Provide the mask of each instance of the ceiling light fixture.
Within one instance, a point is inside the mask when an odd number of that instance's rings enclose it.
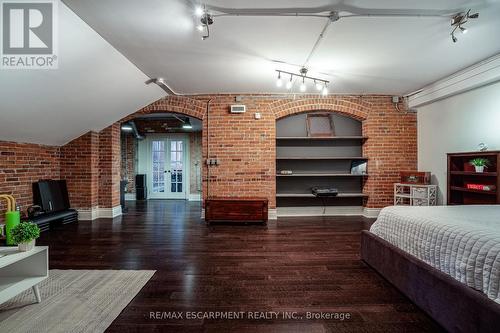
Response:
[[[455,31],[456,32],[458,28],[463,34],[467,33],[468,30],[463,25],[467,23],[469,19],[476,19],[479,17],[479,13],[470,14],[471,9],[470,9],[465,13],[461,13],[457,14],[452,18],[451,22],[452,30],[451,34],[450,34],[453,42],[456,43],[458,39],[455,35]]]
[[[278,76],[278,78],[276,82],[276,86],[279,87],[281,87],[283,83],[281,78],[281,74],[279,71]]]
[[[133,131],[133,127],[130,124],[126,123],[127,124],[124,124],[121,126],[121,130],[126,132],[130,132]]]
[[[189,118],[188,117],[184,123],[183,122],[182,128],[185,129],[191,129],[193,128]]]
[[[321,79],[314,77],[308,76],[307,73],[308,71],[306,67],[302,67],[300,70],[300,73],[293,73],[285,71],[279,70],[275,71],[278,72],[278,76],[277,86],[281,88],[282,84],[278,84],[281,80],[281,75],[286,74],[290,75],[290,80],[286,82],[286,87],[289,91],[293,85],[293,78],[296,77],[302,81],[299,87],[300,92],[305,92],[307,89],[307,84],[306,80],[314,81],[313,82],[316,88],[321,94],[326,95],[328,94],[327,86],[330,82],[327,80]]]
[[[195,9],[195,16],[200,17],[204,14],[204,10],[201,6],[197,6]]]
[[[205,40],[210,37],[210,32],[209,25],[212,25],[214,21],[213,20],[213,15],[210,14],[207,10],[205,5],[201,6],[203,7],[199,6],[195,8],[195,16],[200,18],[200,23],[196,26],[197,30],[204,33],[202,36],[202,40]]]

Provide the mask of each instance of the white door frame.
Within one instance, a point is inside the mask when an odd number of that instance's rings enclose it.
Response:
[[[142,164],[145,169],[143,173],[147,174],[148,198],[153,199],[181,199],[188,200],[190,191],[190,158],[189,135],[182,133],[173,133],[169,134],[148,134],[144,141],[145,154],[139,154],[147,159]],[[152,163],[152,142],[157,141],[164,140],[168,146],[171,139],[178,140],[183,140],[184,144],[183,145],[183,192],[179,196],[169,197],[170,192],[169,188],[170,182],[170,174],[165,179],[165,187],[166,191],[163,193],[153,193],[152,188],[153,190]],[[171,157],[167,157],[165,163],[166,167],[169,167],[167,163]],[[166,145],[166,154],[170,149]]]

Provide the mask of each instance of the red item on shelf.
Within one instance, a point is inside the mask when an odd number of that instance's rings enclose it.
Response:
[[[472,184],[466,184],[466,188],[469,189],[487,191],[492,191],[496,189],[496,186],[494,185],[473,184]]]

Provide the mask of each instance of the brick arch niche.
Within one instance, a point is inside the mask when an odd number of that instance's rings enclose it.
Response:
[[[155,114],[163,114],[170,113],[192,117],[202,121],[202,137],[204,134],[203,121],[206,111],[206,102],[192,98],[176,96],[168,96],[154,102],[147,106],[121,119],[119,123],[124,123],[146,115]],[[131,175],[136,168],[130,160],[136,160],[129,151],[137,148],[135,147],[130,147],[134,144],[129,140],[125,140],[125,147],[122,147],[121,151],[122,169],[125,168],[126,170],[125,174]],[[194,146],[200,144],[203,150],[203,136],[201,139],[197,136],[189,135],[190,145],[190,153],[195,154],[197,158],[200,150],[195,149]],[[189,195],[192,195],[192,189],[196,188],[196,177],[192,168],[190,174],[191,175],[190,188],[187,189]],[[128,183],[127,188],[128,192],[132,192],[135,185],[135,180],[133,176],[127,176]],[[203,169],[203,151],[199,159],[202,164],[201,180],[203,181],[204,174]],[[124,158],[124,154],[128,154],[127,158]],[[189,159],[191,160],[194,158],[194,155]],[[124,174],[123,169],[121,174]],[[122,140],[122,145],[124,144]]]

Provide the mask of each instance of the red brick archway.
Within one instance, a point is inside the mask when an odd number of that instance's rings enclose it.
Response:
[[[281,100],[274,102],[270,105],[271,112],[275,115],[276,119],[278,119],[295,114],[317,110],[339,113],[352,118],[362,121],[367,119],[369,107],[369,103],[365,102],[360,98],[307,98],[309,99],[293,100]]]
[[[197,99],[184,96],[168,96],[154,102],[138,111],[120,120],[120,122],[125,122],[142,115],[156,113],[164,113],[169,112],[182,114],[202,120],[204,117],[206,110],[206,103]]]

